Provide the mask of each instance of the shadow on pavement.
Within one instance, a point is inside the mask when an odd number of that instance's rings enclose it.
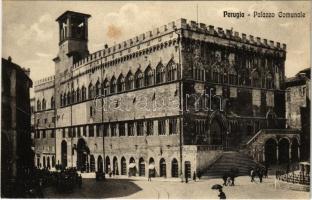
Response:
[[[131,195],[142,190],[138,185],[134,183],[136,180],[126,179],[107,179],[104,181],[97,181],[94,179],[83,179],[82,188],[75,188],[73,192],[65,193],[59,193],[52,187],[45,189],[44,194],[44,198],[112,198],[123,197]]]

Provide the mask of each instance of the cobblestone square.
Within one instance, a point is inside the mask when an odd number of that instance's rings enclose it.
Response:
[[[75,189],[74,193],[63,194],[55,193],[52,188],[45,189],[45,198],[115,198],[138,199],[218,199],[218,191],[211,189],[212,185],[217,184],[222,184],[222,179],[218,179],[200,180],[196,182],[192,181],[188,183],[181,183],[179,179],[169,179],[157,178],[149,182],[145,179],[139,178],[128,179],[128,178],[119,177],[117,178],[107,178],[107,180],[98,182],[93,179],[84,179],[82,189]],[[309,199],[309,193],[282,189],[274,189],[274,177],[270,176],[261,183],[256,178],[256,183],[251,183],[249,176],[244,176],[242,177],[238,177],[235,182],[236,186],[227,186],[223,189],[226,195],[227,199]]]

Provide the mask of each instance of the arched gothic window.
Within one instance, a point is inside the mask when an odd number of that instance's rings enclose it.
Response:
[[[76,91],[76,99],[78,103],[80,100],[80,91],[79,86]]]
[[[103,93],[102,91],[103,96],[107,96],[107,95],[109,92],[109,82],[106,77],[105,80],[104,80],[102,85],[103,87]]]
[[[131,90],[134,89],[134,78],[131,72],[129,72],[126,78],[126,88],[127,90]]]
[[[93,87],[92,83],[90,83],[88,89],[88,97],[89,99],[93,98]]]
[[[71,94],[68,90],[67,97],[67,104],[71,104]]]
[[[37,100],[37,110],[40,111],[41,109],[41,104],[40,100]]]
[[[252,87],[261,87],[261,79],[257,70],[254,70],[252,73]]]
[[[76,102],[76,98],[74,97],[76,97],[74,89],[72,89],[71,94],[71,103],[75,103]]]
[[[44,98],[42,101],[42,110],[45,110],[46,108],[46,100]]]
[[[165,78],[166,74],[165,73],[165,69],[164,67],[160,62],[156,68],[156,82],[157,84],[162,83],[166,82],[165,81]]]
[[[237,85],[237,74],[236,69],[232,67],[231,69],[230,67],[229,74],[229,84],[235,85],[236,83]]]
[[[55,103],[53,95],[51,98],[51,109],[54,109],[55,107]]]
[[[96,96],[99,96],[101,93],[101,85],[99,81],[97,81],[95,86],[96,90]]]
[[[60,105],[63,106],[63,94],[61,94],[60,97]]]
[[[149,86],[153,85],[154,79],[154,75],[153,71],[150,66],[148,66],[145,71],[144,73],[145,81],[145,86]]]
[[[177,79],[177,68],[176,64],[172,61],[170,61],[167,66],[167,81],[173,81]]]
[[[215,67],[212,71],[212,81],[218,83],[219,81],[219,74],[220,74],[219,70]]]
[[[110,82],[110,92],[111,94],[116,93],[116,78],[113,76]]]
[[[122,74],[118,77],[117,84],[117,91],[119,92],[121,92],[125,91],[125,80],[123,75]]]
[[[138,88],[142,88],[144,85],[144,80],[142,71],[139,69],[138,69],[135,75],[135,87]]]
[[[273,78],[271,73],[267,73],[269,74],[266,76],[266,85],[267,89],[273,89]]]
[[[81,93],[81,99],[82,101],[86,100],[86,90],[85,86],[82,86]]]

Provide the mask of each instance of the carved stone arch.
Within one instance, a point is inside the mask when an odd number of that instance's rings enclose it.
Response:
[[[228,128],[227,121],[224,115],[218,111],[215,111],[211,113],[208,120],[209,128],[207,132],[209,140],[209,144],[214,145],[223,145],[227,142],[225,140]]]
[[[287,136],[283,136],[279,138],[278,141],[279,142],[284,139],[288,140],[288,141],[291,146],[292,140]]]
[[[277,146],[277,143],[278,145],[279,139],[274,136],[275,137],[269,137],[263,140],[265,141],[263,143],[265,144],[269,139],[270,141],[270,139],[275,141]]]
[[[214,111],[210,114],[209,119],[209,123],[210,125],[212,121],[216,119],[219,120],[222,125],[222,127],[226,129],[226,130],[228,129],[228,125],[226,117],[219,111]]]

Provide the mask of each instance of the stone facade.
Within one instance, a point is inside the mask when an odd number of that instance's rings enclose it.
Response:
[[[16,197],[14,190],[23,178],[27,171],[33,168],[33,154],[31,136],[31,118],[30,101],[29,90],[32,86],[32,82],[28,75],[30,71],[23,68],[12,62],[10,57],[8,60],[2,58],[2,82],[1,115],[2,113],[1,122],[1,197]]]
[[[35,114],[37,131],[36,146],[56,145],[54,151],[49,151],[49,156],[55,156],[55,162],[70,167],[76,167],[83,171],[103,170],[126,175],[146,175],[152,173],[157,176],[176,177],[181,174],[190,174],[197,170],[203,170],[226,149],[232,148],[237,149],[262,128],[285,128],[284,64],[286,56],[286,45],[250,36],[247,40],[246,35],[210,26],[180,19],[115,45],[90,54],[87,46],[88,36],[87,31],[89,15],[68,11],[57,19],[60,25],[60,51],[54,60],[56,68],[56,75],[37,82],[35,88],[37,107],[41,103]],[[55,138],[42,138],[43,131],[55,131]],[[55,108],[47,106],[52,96],[55,102]],[[41,161],[42,153],[36,147],[37,157]],[[43,121],[54,117],[55,121],[51,123]],[[48,103],[42,110],[43,99]],[[73,25],[63,27],[64,23]],[[76,22],[83,25],[77,27]]]
[[[286,108],[287,124],[286,124],[288,128],[293,128],[297,129],[301,131],[301,135],[302,141],[301,145],[302,159],[306,160],[310,158],[310,99],[310,83],[311,85],[310,78],[310,69],[308,68],[297,73],[295,77],[288,78],[286,81]]]

